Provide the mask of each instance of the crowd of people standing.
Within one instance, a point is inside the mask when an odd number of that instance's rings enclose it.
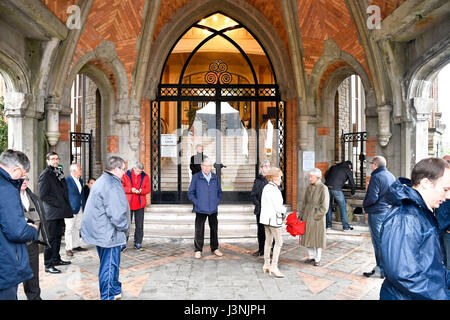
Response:
[[[18,285],[22,283],[28,300],[40,300],[39,273],[39,244],[44,245],[44,258],[45,272],[55,274],[63,272],[56,267],[72,263],[62,260],[60,255],[61,239],[64,234],[66,256],[71,257],[78,251],[86,251],[85,244],[95,245],[99,258],[99,284],[101,300],[120,299],[122,291],[119,273],[121,252],[125,249],[133,216],[135,221],[134,248],[142,251],[144,211],[146,204],[146,196],[150,191],[150,181],[141,162],[137,162],[132,169],[127,170],[126,163],[122,158],[113,156],[108,159],[103,174],[96,180],[92,178],[84,185],[79,164],[71,164],[69,176],[65,177],[56,152],[46,154],[47,166],[39,176],[37,196],[29,189],[27,173],[31,167],[27,156],[22,152],[9,149],[0,154],[0,192],[4,197],[0,205],[0,300],[16,300]],[[450,224],[450,157],[423,159],[414,166],[410,179],[394,177],[387,169],[385,157],[377,156],[372,159],[372,172],[363,203],[364,210],[367,214],[376,263],[372,270],[362,274],[366,277],[376,276],[384,279],[380,294],[380,299],[437,299],[446,300],[450,298],[449,252]],[[348,222],[345,197],[342,188],[348,181],[352,196],[355,192],[351,162],[346,161],[332,166],[324,173],[317,167],[306,172],[309,179],[297,217],[305,222],[306,228],[300,244],[307,249],[308,258],[303,261],[319,268],[323,250],[326,249],[326,234],[331,225],[332,203],[336,201],[341,213],[343,231],[353,230]],[[260,173],[254,181],[250,199],[254,202],[257,227],[258,250],[252,255],[265,257],[262,272],[281,278],[286,277],[280,270],[278,261],[283,243],[282,232],[287,211],[280,188],[284,173],[265,160],[260,166]],[[218,235],[218,207],[222,199],[220,180],[211,170],[214,164],[199,150],[200,171],[193,173],[188,193],[195,215],[194,257],[201,260],[204,241],[204,225],[207,219],[210,227],[210,250],[215,255],[221,257]]]

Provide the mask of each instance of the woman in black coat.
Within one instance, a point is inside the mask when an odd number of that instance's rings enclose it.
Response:
[[[264,225],[260,224],[261,201],[261,197],[264,187],[268,182],[265,177],[266,173],[270,168],[270,163],[267,159],[260,164],[260,174],[255,178],[251,193],[251,197],[253,202],[255,206],[254,213],[256,215],[257,227],[257,233],[259,249],[252,254],[255,256],[263,256],[264,254],[265,236],[265,232]]]

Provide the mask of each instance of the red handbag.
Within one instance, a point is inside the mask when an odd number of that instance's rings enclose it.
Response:
[[[301,236],[304,234],[305,230],[306,222],[304,221],[299,221],[297,217],[297,212],[292,212],[294,213],[289,214],[286,220],[286,231],[292,235],[294,237],[298,235],[299,237],[299,242],[300,244]]]

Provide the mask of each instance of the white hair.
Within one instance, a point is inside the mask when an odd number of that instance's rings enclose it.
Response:
[[[318,168],[313,168],[308,171],[308,175],[313,175],[319,178],[320,180],[322,177],[322,171]]]
[[[70,172],[72,172],[78,169],[78,167],[79,165],[81,169],[81,167],[80,164],[76,163],[74,163],[70,165]]]

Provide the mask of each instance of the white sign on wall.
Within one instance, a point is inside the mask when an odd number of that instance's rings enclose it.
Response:
[[[161,157],[167,157],[176,158],[177,156],[177,144],[178,140],[176,134],[161,134]]]
[[[303,171],[305,172],[315,167],[315,152],[313,151],[303,151]]]

